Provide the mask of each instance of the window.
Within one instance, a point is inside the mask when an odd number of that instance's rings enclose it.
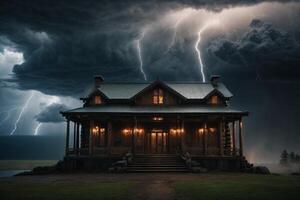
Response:
[[[153,104],[163,104],[164,102],[163,90],[161,89],[155,89],[153,95]]]
[[[94,99],[95,104],[101,104],[102,102],[101,97],[99,96],[95,96]]]
[[[218,97],[219,96],[215,95],[211,97],[211,104],[218,104]]]

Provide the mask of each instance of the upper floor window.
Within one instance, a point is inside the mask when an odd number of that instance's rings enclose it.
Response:
[[[153,104],[162,104],[164,103],[164,99],[163,90],[161,89],[155,89],[153,95]]]
[[[218,104],[219,103],[219,99],[217,95],[213,95],[211,98],[211,104]]]
[[[101,97],[97,95],[97,96],[94,97],[94,103],[97,104],[101,104],[102,102],[102,101]]]

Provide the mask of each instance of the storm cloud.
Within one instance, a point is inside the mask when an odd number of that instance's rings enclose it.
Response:
[[[233,65],[236,65],[248,71],[256,73],[257,79],[270,80],[296,80],[300,78],[300,42],[290,34],[286,32],[273,27],[272,24],[255,19],[250,23],[248,31],[235,41],[232,41],[225,38],[220,38],[211,43],[208,51],[220,59]]]
[[[165,51],[168,45],[166,38],[170,37],[170,27],[162,23],[155,24],[155,22],[160,21],[166,13],[186,8],[207,9],[213,12],[219,12],[227,8],[244,5],[253,5],[258,3],[271,1],[247,1],[243,0],[221,1],[213,1],[203,0],[201,1],[91,1],[61,1],[57,2],[49,1],[10,1],[2,2],[0,8],[1,15],[0,28],[0,41],[2,49],[7,46],[23,53],[25,62],[14,67],[14,77],[5,81],[12,83],[17,83],[16,87],[23,90],[34,89],[47,94],[57,95],[76,96],[85,92],[91,83],[91,77],[95,74],[101,74],[107,81],[142,81],[143,77],[138,68],[138,60],[134,42],[144,29],[150,25],[158,30],[146,32],[142,52],[148,55],[144,57],[147,67],[145,71],[152,80],[156,78],[178,80],[198,80],[199,78],[195,62],[191,46],[194,38],[183,37],[175,48],[165,55]]]
[[[69,107],[63,104],[55,103],[52,104],[48,106],[37,115],[35,117],[38,122],[45,123],[55,123],[64,122],[65,120],[60,113],[61,111],[65,111],[70,109]]]

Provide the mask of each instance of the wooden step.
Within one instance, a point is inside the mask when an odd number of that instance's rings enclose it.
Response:
[[[128,164],[127,171],[130,172],[188,172],[188,171],[185,166],[183,161],[176,155],[172,154],[142,154],[140,155],[135,155],[133,159],[133,164],[132,162],[129,166]]]
[[[137,173],[141,172],[145,173],[154,172],[190,172],[186,169],[127,169],[127,172],[132,173]]]
[[[181,166],[186,166],[181,163],[179,164],[168,164],[162,163],[164,164],[150,163],[140,163],[142,164],[138,163],[133,163],[135,164],[131,164],[127,166],[132,166],[147,167],[152,167],[150,166],[157,167],[161,167],[159,166],[164,167],[168,167],[168,166],[172,167]]]

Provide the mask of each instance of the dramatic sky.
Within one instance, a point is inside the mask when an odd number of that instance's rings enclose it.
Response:
[[[49,0],[3,0],[0,4],[0,159],[58,159],[63,156],[65,124],[58,111],[80,106],[79,97],[86,95],[92,83],[94,74],[100,74],[108,81],[144,81],[144,73],[148,81],[158,79],[173,81],[202,81],[198,53],[201,54],[206,80],[213,74],[220,74],[224,82],[234,95],[230,104],[234,108],[250,111],[250,116],[245,120],[244,127],[245,153],[251,162],[267,162],[278,161],[279,153],[284,149],[300,153],[300,23],[300,1],[225,0],[137,1],[116,0],[112,1],[68,0],[55,1]]]

